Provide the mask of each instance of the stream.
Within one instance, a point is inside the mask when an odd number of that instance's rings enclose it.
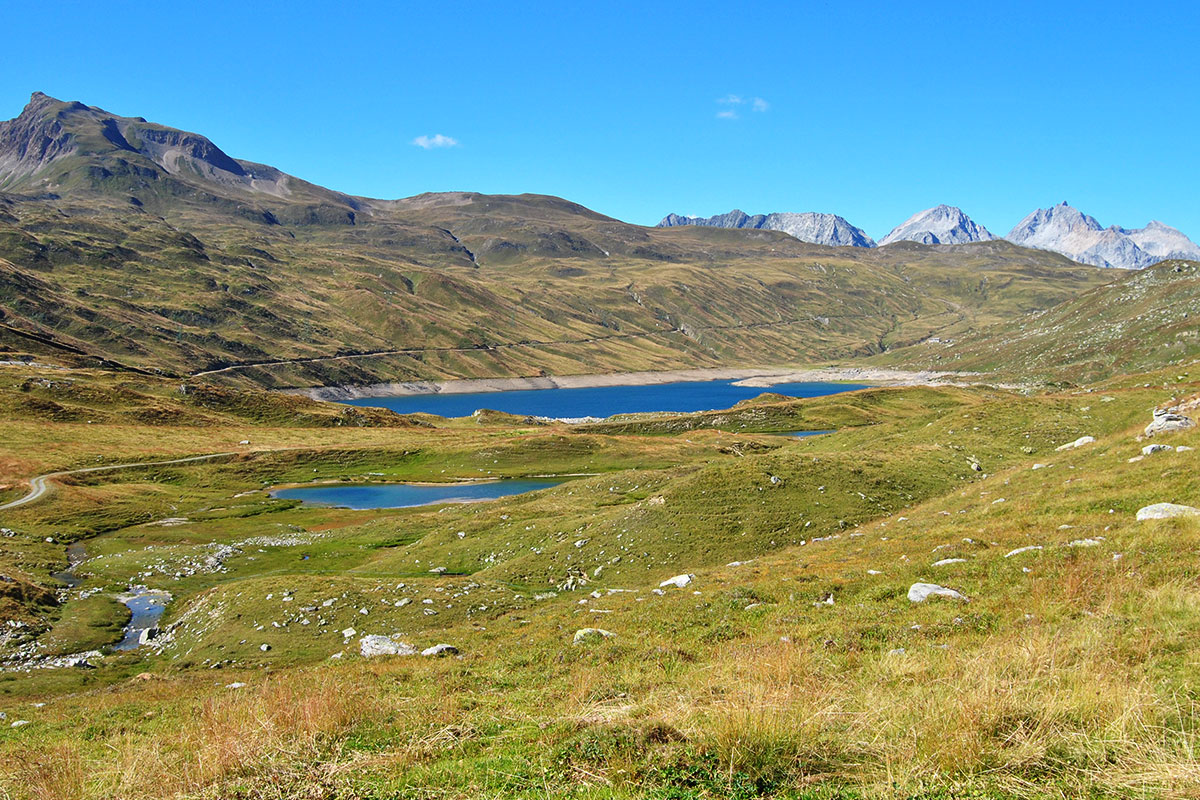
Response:
[[[124,629],[121,641],[112,646],[114,651],[128,651],[146,643],[153,635],[159,621],[172,597],[168,592],[140,586],[131,586],[129,590],[115,597],[131,611],[131,619]],[[67,547],[68,567],[63,571],[52,573],[53,577],[65,583],[69,590],[79,587],[83,580],[74,570],[87,559],[84,542],[74,542]]]

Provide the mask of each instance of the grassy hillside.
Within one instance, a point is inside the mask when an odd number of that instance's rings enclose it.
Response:
[[[971,331],[947,341],[926,342],[873,359],[880,363],[953,370],[982,371],[1005,375],[1084,384],[1106,377],[1192,363],[1200,356],[1200,263],[1170,259],[1050,308]]]
[[[445,193],[391,201],[345,196],[226,154],[205,137],[38,95],[22,115],[0,128],[0,349],[90,363],[274,387],[457,377],[512,376],[746,365],[797,364],[858,356],[1047,307],[1114,278],[1114,273],[1078,265],[1053,254],[997,243],[952,247],[829,248],[806,244],[778,232],[697,228],[659,229],[628,225],[559,198]]]

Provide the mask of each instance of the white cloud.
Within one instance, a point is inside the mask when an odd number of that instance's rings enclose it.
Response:
[[[439,133],[432,136],[422,135],[415,138],[412,142],[413,145],[426,149],[444,148],[457,146],[459,143],[456,139],[443,135]]]
[[[748,105],[751,111],[761,113],[769,110],[770,104],[764,99],[760,97],[747,98],[737,94],[729,94],[716,100],[716,104],[727,107],[716,113],[716,118],[730,120],[740,119],[738,108]]]

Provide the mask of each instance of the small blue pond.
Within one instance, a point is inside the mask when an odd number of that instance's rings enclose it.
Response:
[[[513,479],[473,483],[437,484],[414,484],[336,485],[290,488],[272,492],[273,496],[286,499],[298,499],[309,505],[329,506],[361,510],[367,509],[402,508],[441,503],[482,501],[534,491],[558,485],[562,481],[521,479]]]

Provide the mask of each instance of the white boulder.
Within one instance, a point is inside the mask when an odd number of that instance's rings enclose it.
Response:
[[[923,583],[918,582],[913,584],[910,588],[907,595],[910,602],[916,603],[923,602],[930,597],[939,597],[967,601],[968,599],[958,591],[935,584]]]
[[[1189,506],[1170,503],[1157,503],[1139,509],[1136,515],[1138,521],[1186,517],[1200,516],[1200,509]]]
[[[1062,451],[1075,449],[1088,444],[1095,443],[1095,437],[1088,435],[1087,436],[1083,436],[1069,443],[1056,447],[1056,451]]]
[[[681,588],[685,587],[691,583],[695,578],[695,574],[680,574],[664,581],[659,584],[660,588],[672,587]]]
[[[400,640],[397,635],[388,636],[378,635],[365,635],[360,640],[360,646],[361,654],[365,657],[392,655],[405,656],[414,655],[418,652],[415,647]]]
[[[1155,453],[1170,451],[1174,449],[1173,446],[1161,444],[1150,444],[1143,447],[1141,451],[1143,455],[1151,455]]]

